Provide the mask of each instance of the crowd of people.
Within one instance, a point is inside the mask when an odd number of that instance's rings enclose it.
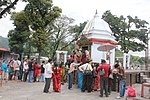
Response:
[[[126,84],[125,79],[125,75],[124,70],[119,61],[116,61],[112,69],[106,60],[102,59],[100,63],[93,63],[91,59],[90,58],[89,51],[87,50],[83,50],[81,51],[77,49],[68,59],[66,63],[61,62],[57,62],[52,59],[50,59],[47,61],[43,61],[40,65],[38,64],[36,59],[27,59],[26,57],[22,63],[18,58],[13,58],[8,62],[5,61],[7,60],[3,60],[1,64],[2,76],[3,80],[7,81],[10,80],[22,81],[24,82],[28,81],[29,83],[36,82],[45,82],[45,84],[43,92],[45,93],[49,93],[50,85],[52,80],[53,88],[54,92],[61,92],[61,87],[64,83],[68,83],[68,89],[71,90],[73,89],[73,84],[77,84],[78,88],[83,92],[87,91],[89,93],[100,90],[100,97],[103,97],[103,90],[105,90],[105,96],[108,97],[111,93],[112,90],[116,91],[116,84],[118,80],[120,84],[119,90],[120,94],[117,98],[120,99],[118,98],[124,97]],[[115,87],[114,89],[112,88]]]

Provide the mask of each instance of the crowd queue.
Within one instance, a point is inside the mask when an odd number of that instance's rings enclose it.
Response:
[[[110,95],[112,90],[116,91],[117,86],[116,88],[116,84],[119,80],[119,91],[120,95],[116,98],[119,98],[124,97],[126,84],[125,77],[124,69],[123,68],[118,60],[115,63],[112,69],[111,68],[109,64],[103,59],[101,59],[100,63],[93,63],[91,59],[90,58],[89,51],[85,50],[80,51],[77,48],[70,57],[65,64],[62,62],[56,62],[52,60],[54,59],[50,59],[46,62],[47,61],[41,61],[43,62],[39,65],[36,60],[37,59],[29,59],[25,58],[22,62],[17,58],[11,58],[11,60],[6,62],[6,60],[1,61],[1,66],[0,68],[2,72],[2,79],[6,81],[11,80],[21,81],[25,82],[28,81],[29,83],[36,82],[45,82],[45,84],[43,92],[45,93],[49,93],[49,90],[51,82],[52,81],[53,86],[53,90],[56,92],[61,92],[61,87],[64,83],[68,83],[68,89],[71,90],[73,89],[73,84],[77,84],[79,89],[83,92],[87,91],[89,93],[95,91],[99,91],[100,89],[100,97],[103,97],[103,90],[107,98]],[[115,88],[111,88],[114,87],[115,87]]]

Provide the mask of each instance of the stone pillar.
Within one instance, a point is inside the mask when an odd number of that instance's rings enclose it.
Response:
[[[130,59],[131,55],[129,54],[128,53],[127,64],[128,69],[130,66]]]
[[[126,58],[127,54],[125,52],[123,55],[123,66],[125,70],[126,68]]]
[[[112,69],[115,62],[115,49],[114,49],[110,51],[110,65]]]
[[[56,52],[57,58],[57,62],[59,62],[60,56],[60,54],[57,50]]]
[[[64,65],[67,61],[67,53],[64,53]]]

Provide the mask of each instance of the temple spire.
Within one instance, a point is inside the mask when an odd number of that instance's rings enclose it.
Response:
[[[98,16],[97,9],[96,10],[94,17],[97,17]]]
[[[95,14],[96,16],[97,13],[97,8]]]

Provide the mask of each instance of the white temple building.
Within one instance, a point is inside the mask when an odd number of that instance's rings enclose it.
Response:
[[[88,48],[88,51],[89,49],[91,55],[90,55],[93,62],[100,63],[101,59],[102,59],[108,60],[108,62],[111,66],[114,64],[115,60],[115,48],[111,50],[109,50],[109,57],[109,61],[107,58],[107,55],[106,55],[108,52],[106,51],[99,51],[98,48],[99,47],[107,43],[107,44],[109,43],[111,45],[116,45],[118,44],[116,40],[115,42],[115,37],[114,37],[112,32],[107,22],[106,22],[102,19],[100,17],[97,13],[98,12],[96,12],[92,20],[89,21],[86,25],[82,32],[81,38],[83,36],[85,36],[90,42],[90,44],[86,45],[82,45],[82,48]],[[80,37],[80,41],[84,41],[81,39]]]

